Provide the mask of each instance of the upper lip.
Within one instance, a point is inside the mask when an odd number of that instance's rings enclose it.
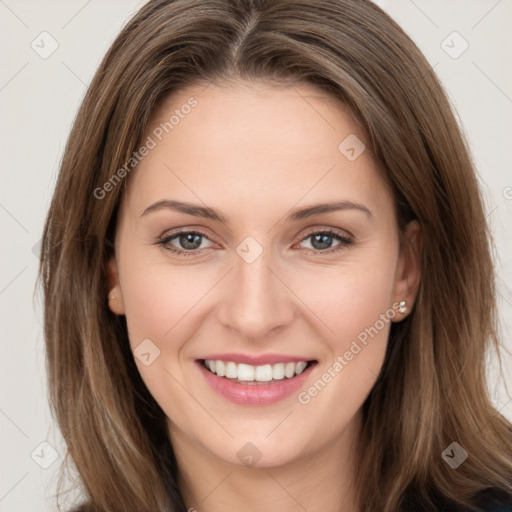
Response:
[[[254,355],[234,353],[225,353],[223,354],[210,354],[198,359],[201,360],[219,360],[227,362],[232,362],[246,364],[254,366],[269,364],[309,361],[314,361],[315,359],[299,356],[295,356],[280,354],[270,354]]]

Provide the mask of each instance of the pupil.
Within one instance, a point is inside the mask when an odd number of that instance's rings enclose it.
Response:
[[[198,248],[201,244],[201,235],[193,234],[183,234],[181,235],[180,236],[180,243],[184,249],[194,249]]]
[[[332,242],[332,236],[325,234],[318,234],[313,237],[313,241],[312,244],[315,249],[324,249],[329,248]],[[317,243],[318,241],[319,245],[318,247]]]

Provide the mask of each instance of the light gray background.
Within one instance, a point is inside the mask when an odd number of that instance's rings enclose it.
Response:
[[[0,391],[0,512],[14,512],[55,510],[54,494],[58,463],[65,451],[47,406],[40,298],[33,294],[38,262],[36,252],[62,153],[71,124],[86,87],[106,50],[125,22],[145,2],[132,0],[56,0],[46,1],[0,0],[0,39],[2,47],[0,73],[0,173],[0,318],[1,322]],[[505,348],[511,349],[512,317],[512,225],[512,117],[511,35],[512,2],[508,0],[382,0],[377,3],[392,15],[421,48],[444,84],[469,140],[485,193],[489,222],[495,235],[501,324]],[[505,392],[505,384],[512,385],[510,352],[503,351],[505,378],[499,380],[494,357],[489,360],[489,386],[496,406],[512,420],[512,402]],[[49,36],[39,36],[45,30],[58,44],[56,51],[44,60],[31,47],[33,40],[42,50],[51,48]],[[464,47],[464,39],[470,45],[465,52],[453,59]]]

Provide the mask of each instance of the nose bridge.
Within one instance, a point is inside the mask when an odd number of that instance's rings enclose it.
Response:
[[[264,337],[266,333],[278,327],[283,326],[290,322],[293,316],[293,305],[286,287],[276,276],[270,252],[263,251],[253,262],[239,255],[235,256],[234,270],[231,274],[232,284],[228,297],[224,304],[221,314],[221,322],[238,330],[241,336],[254,339]]]

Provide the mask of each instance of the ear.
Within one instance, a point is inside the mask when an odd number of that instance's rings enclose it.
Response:
[[[395,275],[395,279],[393,295],[393,305],[405,301],[407,310],[403,312],[397,311],[394,321],[400,321],[404,319],[412,309],[419,287],[421,276],[421,267],[422,237],[421,228],[418,222],[414,220],[407,225],[401,239],[400,252]]]
[[[116,314],[119,315],[125,314],[124,304],[122,292],[119,281],[117,262],[114,254],[108,261],[106,266],[106,270],[109,293],[108,294],[108,304],[111,311]]]

